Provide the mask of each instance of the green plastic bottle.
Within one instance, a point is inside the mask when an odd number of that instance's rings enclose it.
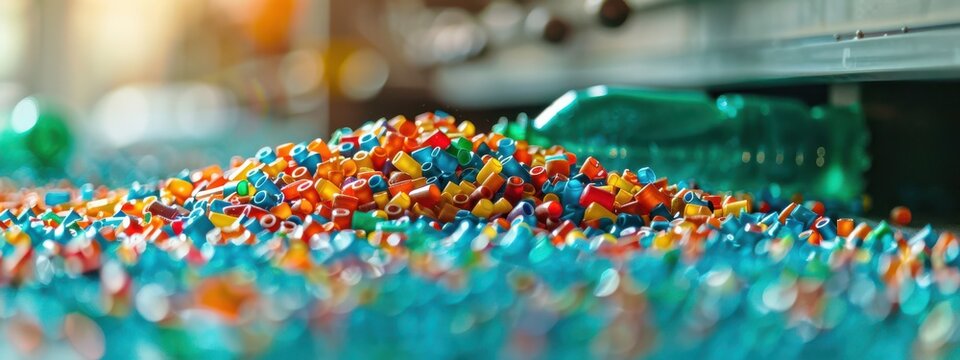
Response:
[[[35,175],[43,177],[57,177],[62,176],[69,159],[73,142],[73,138],[62,111],[52,104],[34,97],[28,97],[17,103],[4,121],[0,122],[0,150],[3,154],[3,160],[0,164],[0,176],[6,176],[19,170],[28,169]]]
[[[870,166],[865,148],[869,137],[859,107],[808,107],[796,100],[732,94],[713,99],[701,92],[673,91],[597,86],[565,93],[532,121],[521,115],[515,122],[498,124],[496,130],[537,145],[560,144],[574,153],[595,156],[609,169],[633,169],[649,166],[662,176],[677,180],[694,179],[705,188],[721,190],[759,190],[772,187],[785,194],[802,193],[825,199],[848,200],[857,198],[863,191],[863,172]]]

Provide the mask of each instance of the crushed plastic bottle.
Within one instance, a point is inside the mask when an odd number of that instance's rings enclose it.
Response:
[[[531,121],[523,114],[516,121],[498,124],[494,131],[538,145],[560,145],[576,153],[596,157],[613,169],[624,169],[628,166],[647,166],[657,169],[658,175],[676,179],[697,179],[703,187],[753,191],[769,189],[786,194],[802,193],[825,199],[853,200],[862,194],[864,187],[863,173],[871,163],[866,151],[869,135],[859,106],[819,106],[811,108],[793,99],[732,94],[722,95],[715,100],[701,92],[596,86],[585,89],[567,92]]]

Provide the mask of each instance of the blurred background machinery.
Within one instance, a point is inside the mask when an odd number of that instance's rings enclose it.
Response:
[[[930,211],[917,217],[955,225],[960,211],[960,157],[952,156],[952,136],[958,131],[956,97],[960,92],[960,2],[949,0],[390,0],[333,1],[329,0],[6,0],[0,3],[0,142],[5,157],[0,173],[21,183],[46,175],[121,183],[166,175],[183,168],[227,161],[233,154],[252,154],[259,146],[326,136],[335,129],[386,116],[443,109],[489,130],[503,115],[513,121],[522,112],[533,118],[569,89],[584,89],[600,84],[698,91],[712,104],[721,93],[784,97],[810,108],[858,106],[870,135],[867,155],[871,160],[862,181],[874,209],[886,209],[901,204]],[[825,130],[845,128],[836,121],[825,123]],[[747,162],[762,162],[755,152]]]

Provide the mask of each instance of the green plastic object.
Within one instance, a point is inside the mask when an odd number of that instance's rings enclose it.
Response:
[[[662,176],[677,180],[694,179],[705,188],[719,190],[750,190],[775,189],[785,194],[802,193],[825,199],[849,200],[858,198],[864,190],[863,172],[870,166],[866,148],[869,137],[859,106],[842,107],[822,106],[811,108],[796,100],[779,98],[731,94],[714,99],[701,92],[652,90],[646,89],[596,86],[565,93],[533,120],[520,116],[516,121],[498,124],[495,130],[536,145],[560,144],[574,153],[594,156],[610,170],[632,169],[649,166]]]
[[[356,229],[360,229],[366,231],[373,231],[377,229],[379,223],[383,222],[384,220],[380,218],[373,215],[373,213],[367,212],[355,211],[353,215],[352,222],[352,226]]]
[[[56,106],[35,97],[27,97],[16,104],[0,124],[0,149],[3,153],[4,160],[0,165],[0,174],[5,175],[25,168],[33,170],[37,175],[61,176],[68,162],[73,144],[73,137],[62,112]]]

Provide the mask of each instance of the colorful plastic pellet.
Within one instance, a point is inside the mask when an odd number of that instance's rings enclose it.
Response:
[[[494,204],[489,199],[483,198],[478,200],[471,212],[474,216],[483,219],[489,218],[493,214],[494,208]]]
[[[429,136],[423,141],[423,144],[436,148],[445,149],[451,145],[451,142],[448,136],[439,130],[436,130]]]
[[[420,177],[422,174],[421,169],[421,165],[409,155],[404,152],[398,152],[394,157],[392,161],[392,165],[397,169],[405,173],[414,178]]]
[[[592,184],[588,184],[583,190],[579,199],[579,204],[585,208],[595,203],[611,211],[614,209],[615,199],[615,195]]]
[[[653,183],[648,184],[643,186],[635,197],[637,204],[637,210],[640,215],[651,213],[657,206],[667,204],[670,202],[670,198],[665,194]]]
[[[506,157],[511,156],[516,152],[516,141],[512,139],[508,138],[503,138],[497,141],[497,150],[501,155]]]
[[[44,199],[44,203],[48,206],[54,206],[66,203],[70,201],[71,195],[69,191],[61,190],[50,190],[45,193]]]
[[[903,226],[909,225],[912,219],[912,214],[909,208],[902,206],[897,206],[892,209],[890,215],[890,220],[896,224]]]
[[[492,159],[487,160],[483,167],[478,171],[476,178],[477,182],[482,183],[491,175],[495,174],[499,174],[502,170],[502,166],[500,162],[496,159],[490,158]]]
[[[440,189],[434,184],[417,188],[409,192],[409,196],[412,202],[419,204],[426,208],[431,208],[438,204],[441,198],[440,193],[441,195]]]
[[[536,207],[535,212],[536,216],[542,220],[554,220],[559,219],[562,214],[563,210],[562,206],[559,202],[555,201],[545,201]]]
[[[158,201],[154,201],[154,202],[147,206],[146,211],[147,211],[154,215],[163,217],[165,219],[170,220],[174,220],[181,215],[177,209],[171,206],[165,205]]]
[[[380,143],[376,135],[368,133],[361,136],[359,140],[359,146],[362,151],[372,151],[376,147],[380,145]]]
[[[640,184],[644,185],[652,183],[657,180],[656,176],[653,170],[648,167],[644,167],[637,170],[636,177]]]

